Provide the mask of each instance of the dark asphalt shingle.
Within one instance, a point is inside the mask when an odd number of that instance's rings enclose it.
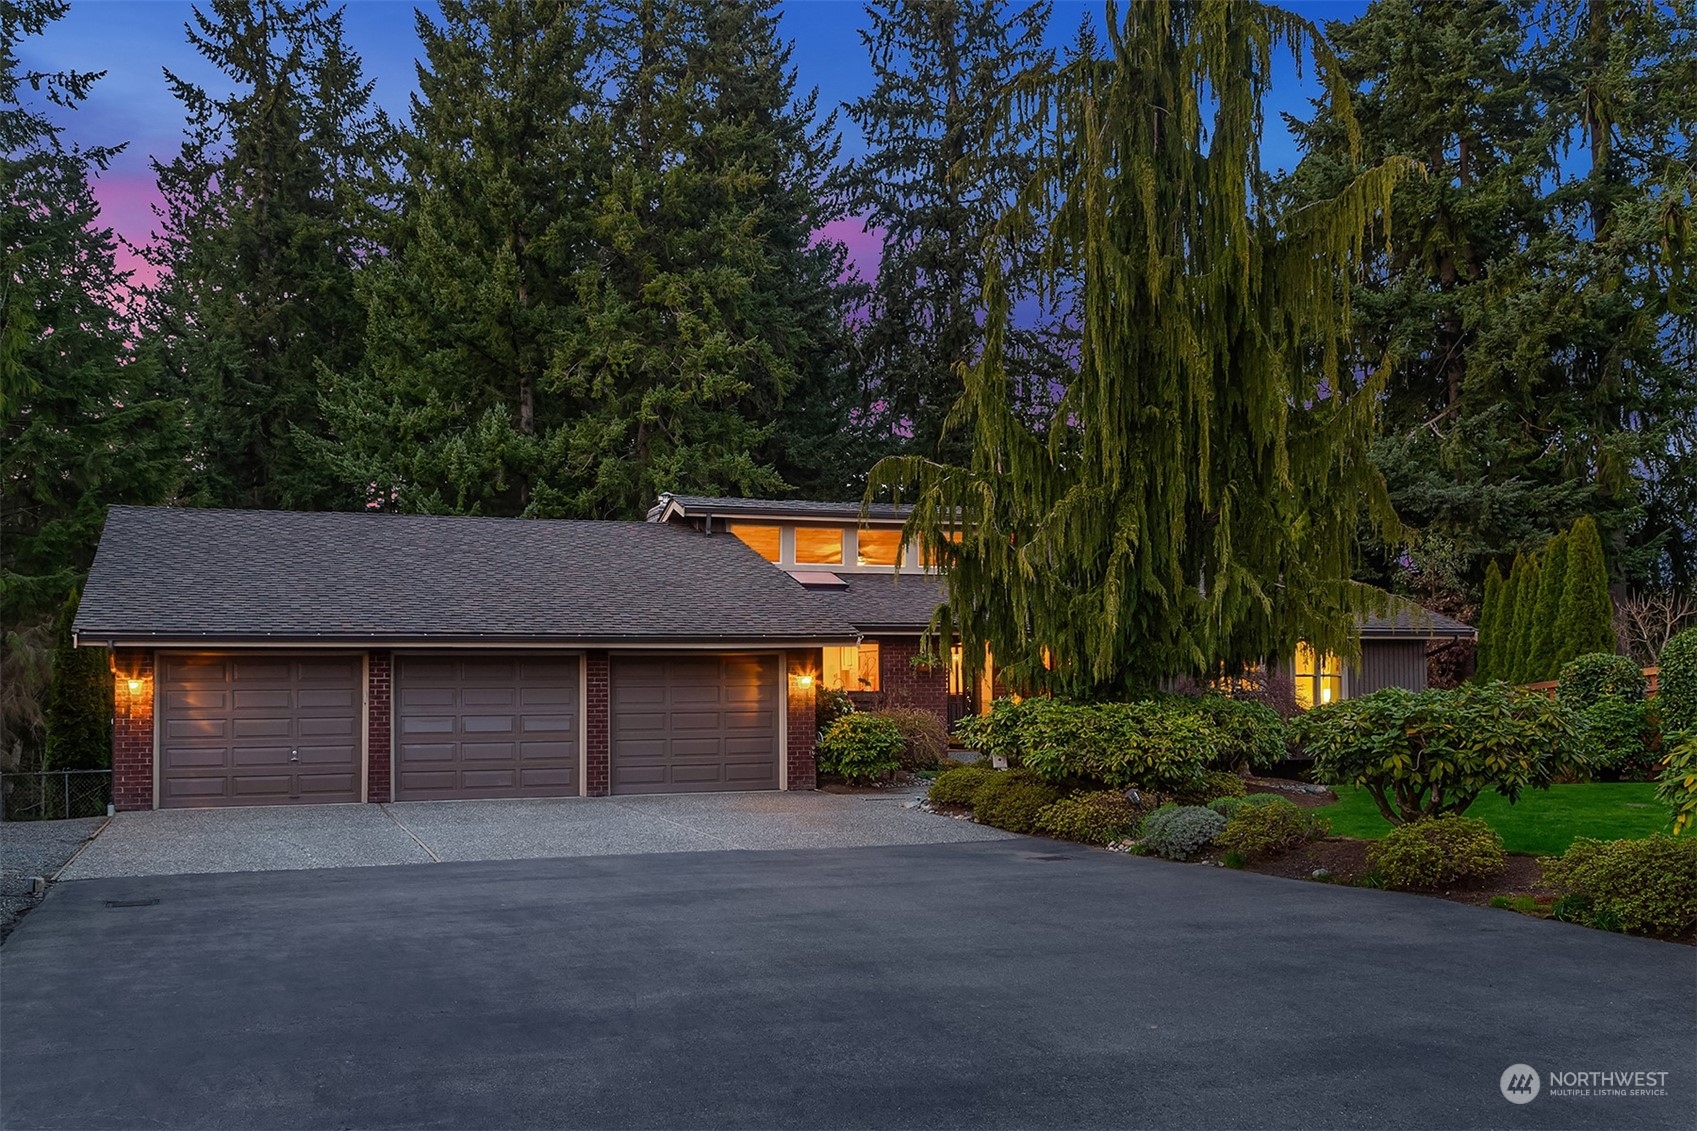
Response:
[[[76,632],[85,637],[284,638],[364,639],[429,637],[605,641],[680,640],[757,642],[812,639],[853,640],[855,629],[829,606],[734,538],[705,537],[688,527],[637,522],[524,520],[435,516],[113,507],[76,618]]]
[[[922,631],[929,625],[937,609],[948,602],[947,583],[938,576],[914,574],[863,574],[845,573],[839,575],[847,585],[840,588],[821,588],[813,591],[831,609],[863,632],[872,632],[877,630]]]
[[[1393,608],[1382,614],[1371,614],[1363,618],[1360,631],[1363,638],[1396,637],[1419,639],[1470,638],[1475,637],[1475,629],[1460,621],[1393,596]]]

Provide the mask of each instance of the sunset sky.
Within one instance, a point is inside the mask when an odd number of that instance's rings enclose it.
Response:
[[[219,77],[187,43],[183,30],[192,6],[181,0],[73,0],[68,17],[50,26],[47,37],[24,44],[23,60],[31,68],[106,71],[82,109],[60,116],[72,141],[88,144],[128,143],[128,148],[95,185],[108,222],[132,242],[145,243],[155,224],[151,209],[157,197],[149,159],[173,155],[181,140],[183,116],[163,81],[163,68],[219,91]],[[784,31],[795,39],[794,61],[802,87],[819,87],[822,107],[830,107],[868,92],[873,79],[857,33],[866,22],[863,5],[845,0],[792,0],[784,5]],[[367,74],[376,79],[376,98],[397,120],[405,121],[409,96],[416,87],[413,64],[417,51],[412,0],[354,0],[347,4],[346,27],[349,40],[363,58]],[[1286,167],[1295,155],[1276,111],[1304,112],[1313,87],[1285,63],[1268,113],[1267,162],[1276,167]],[[1071,39],[1083,18],[1101,19],[1102,3],[1056,2],[1049,37],[1056,47]],[[1352,18],[1365,8],[1365,0],[1311,1],[1286,5],[1317,21]],[[876,266],[875,239],[853,221],[834,226],[833,234],[848,242],[863,273]],[[850,121],[842,120],[846,156],[860,152],[860,140]]]

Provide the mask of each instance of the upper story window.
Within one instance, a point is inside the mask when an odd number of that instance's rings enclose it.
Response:
[[[1299,705],[1306,709],[1342,699],[1342,667],[1340,658],[1333,654],[1318,655],[1308,644],[1298,642],[1293,667],[1295,696]]]
[[[901,547],[901,532],[899,528],[863,528],[858,533],[857,564],[861,566],[895,566],[899,564]]]
[[[839,527],[809,527],[797,526],[794,531],[795,543],[795,560],[797,564],[840,565],[843,561],[844,529]]]
[[[780,555],[781,528],[777,525],[732,522],[728,526],[732,534],[753,549],[769,562],[779,562]]]
[[[948,564],[947,562],[939,562],[929,550],[921,546],[921,561],[924,568],[931,569]],[[949,531],[949,540],[957,544],[962,541],[962,534],[959,529]]]

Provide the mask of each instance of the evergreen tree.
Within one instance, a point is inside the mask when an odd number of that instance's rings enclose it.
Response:
[[[360,59],[344,44],[341,11],[327,12],[324,0],[213,0],[188,26],[188,41],[237,88],[223,98],[169,72],[165,76],[189,118],[186,140],[174,160],[154,163],[164,204],[156,209],[163,227],[146,254],[162,274],[145,307],[150,343],[187,406],[192,451],[190,497],[204,506],[316,508],[357,503],[358,496],[325,480],[312,456],[312,442],[327,432],[319,410],[320,367],[347,369],[363,355],[364,318],[353,289],[360,265],[377,251],[375,226],[389,131],[382,115],[371,107],[371,83],[362,77]]]
[[[1547,543],[1541,555],[1540,579],[1529,670],[1531,680],[1548,680],[1558,678],[1562,661],[1558,624],[1565,583],[1567,556],[1567,537],[1564,531],[1558,534]]]
[[[1496,657],[1493,663],[1494,679],[1513,682],[1518,678],[1519,660],[1516,650],[1516,634],[1518,622],[1518,609],[1525,594],[1527,563],[1525,553],[1517,553],[1504,584],[1501,607],[1494,625],[1491,651]]]
[[[1597,652],[1614,653],[1616,645],[1613,627],[1613,608],[1608,589],[1608,578],[1599,530],[1594,520],[1585,515],[1575,523],[1570,535],[1568,566],[1560,603],[1557,636],[1561,649],[1557,655],[1558,665],[1581,655]]]
[[[127,276],[115,266],[115,236],[103,222],[89,183],[118,150],[112,147],[79,148],[66,144],[42,105],[25,104],[31,90],[63,110],[76,107],[99,75],[83,73],[40,73],[24,69],[18,46],[63,16],[66,5],[52,0],[0,0],[0,252],[6,260],[0,278],[0,622],[0,668],[6,675],[3,749],[38,749],[41,696],[25,690],[41,681],[24,677],[46,668],[55,613],[90,564],[109,503],[156,503],[170,496],[181,463],[174,411],[154,387],[155,371],[132,350],[133,332],[124,312],[130,297]]]
[[[1477,656],[1476,677],[1479,682],[1487,682],[1500,678],[1500,646],[1498,625],[1504,606],[1505,582],[1497,562],[1493,559],[1487,566],[1482,607],[1477,625]]]
[[[945,420],[962,391],[962,374],[980,349],[986,260],[995,226],[1031,173],[1030,130],[1020,137],[1004,132],[989,145],[1005,89],[1018,75],[1050,58],[1041,41],[1051,12],[1047,0],[1016,10],[1005,0],[890,0],[868,5],[869,27],[860,33],[876,76],[872,93],[849,104],[848,111],[864,136],[867,152],[851,169],[852,207],[881,238],[881,257],[860,339],[863,393],[869,418],[885,449],[965,462],[970,442],[964,434],[945,439]],[[1053,336],[1022,326],[1011,330],[1008,354],[1016,395],[1024,402],[1047,402],[1048,386],[1067,370]],[[1016,263],[1031,248],[1015,248]]]
[[[57,622],[51,686],[46,713],[46,740],[44,764],[46,769],[99,769],[111,766],[112,679],[108,666],[108,653],[104,648],[74,647],[71,629],[80,598],[74,589],[66,600]]]
[[[392,254],[361,277],[361,297],[369,319],[365,363],[338,367],[323,400],[340,443],[321,447],[321,456],[341,482],[370,490],[369,505],[409,511],[542,515],[567,514],[589,470],[572,464],[563,427],[582,413],[582,402],[555,387],[556,354],[568,332],[579,326],[578,271],[598,258],[594,238],[597,186],[604,178],[607,143],[595,57],[600,36],[588,4],[546,0],[518,5],[492,0],[445,0],[437,23],[421,11],[414,18],[423,49],[408,127],[401,140],[405,176],[398,214],[386,242]]]
[[[1614,539],[1635,544],[1630,572],[1642,572],[1662,547],[1678,548],[1666,516],[1646,521],[1645,495],[1671,497],[1657,485],[1681,482],[1697,406],[1692,325],[1671,311],[1691,308],[1690,277],[1669,272],[1657,231],[1687,242],[1691,152],[1671,124],[1692,121],[1692,77],[1674,78],[1675,59],[1691,71],[1690,35],[1669,30],[1677,7],[1602,0],[1539,5],[1527,0],[1464,0],[1435,6],[1414,0],[1376,0],[1358,20],[1328,25],[1354,93],[1353,106],[1368,160],[1398,153],[1423,162],[1431,175],[1398,185],[1389,241],[1369,251],[1355,300],[1360,365],[1372,365],[1388,349],[1395,359],[1387,386],[1384,438],[1373,448],[1400,516],[1440,542],[1464,547],[1473,564],[1461,581],[1475,593],[1487,559],[1547,537],[1582,513],[1593,514]],[[1584,71],[1588,37],[1574,28],[1605,11],[1614,93],[1643,123],[1632,128],[1636,169],[1595,153],[1591,164],[1633,204],[1615,215],[1616,232],[1598,235],[1576,208],[1596,174],[1575,175],[1565,143],[1588,128],[1573,76]],[[1348,131],[1329,106],[1295,127],[1306,157],[1285,184],[1296,201],[1325,199],[1361,165],[1347,154]],[[1399,550],[1379,552],[1372,575],[1389,579]]]
[[[570,459],[592,473],[570,505],[575,514],[639,516],[662,490],[744,495],[782,494],[787,470],[797,482],[839,497],[853,481],[835,461],[847,423],[847,345],[841,244],[813,240],[813,228],[837,215],[825,187],[838,148],[831,119],[816,121],[814,94],[797,99],[789,45],[780,38],[774,0],[635,0],[611,9],[611,166],[597,206],[597,269],[583,274],[578,291],[585,321],[563,340],[554,371],[558,384],[588,404],[587,416],[571,428]]]
[[[1511,654],[1513,658],[1512,681],[1519,684],[1537,680],[1534,651],[1537,632],[1538,598],[1541,581],[1541,563],[1536,553],[1528,553],[1525,557],[1521,585],[1517,594],[1512,631]]]
[[[1008,329],[1015,316],[1012,291],[989,256],[988,318],[958,413],[972,438],[971,464],[952,467],[912,456],[881,461],[873,480],[917,496],[907,535],[948,568],[950,601],[938,629],[959,632],[970,664],[989,647],[1014,684],[1094,697],[1150,688],[1171,675],[1237,670],[1308,642],[1318,650],[1354,654],[1356,618],[1370,598],[1350,580],[1361,519],[1394,533],[1380,478],[1365,457],[1381,380],[1346,364],[1350,317],[1345,284],[1407,161],[1371,168],[1327,201],[1286,212],[1259,190],[1259,108],[1273,74],[1272,43],[1327,55],[1307,22],[1265,5],[1208,0],[1196,4],[1111,6],[1106,48],[1023,77],[1010,106],[1009,137],[1039,131],[1034,179],[997,228],[1013,243],[1043,234],[1036,276],[1048,293],[1076,286],[1080,369],[1042,433],[1031,430],[1011,402]],[[1325,65],[1318,70],[1347,116],[1348,96]]]

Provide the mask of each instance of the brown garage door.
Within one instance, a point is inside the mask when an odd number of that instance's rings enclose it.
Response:
[[[622,794],[777,789],[780,751],[778,665],[775,657],[743,656],[708,657],[614,658],[611,667],[611,792]]]
[[[161,655],[160,660],[159,778],[161,807],[340,802],[360,802],[363,736],[360,685],[364,662],[360,656],[286,657],[258,655]]]
[[[401,800],[575,796],[579,791],[579,668],[575,658],[521,657],[397,657],[396,671],[395,798]]]

